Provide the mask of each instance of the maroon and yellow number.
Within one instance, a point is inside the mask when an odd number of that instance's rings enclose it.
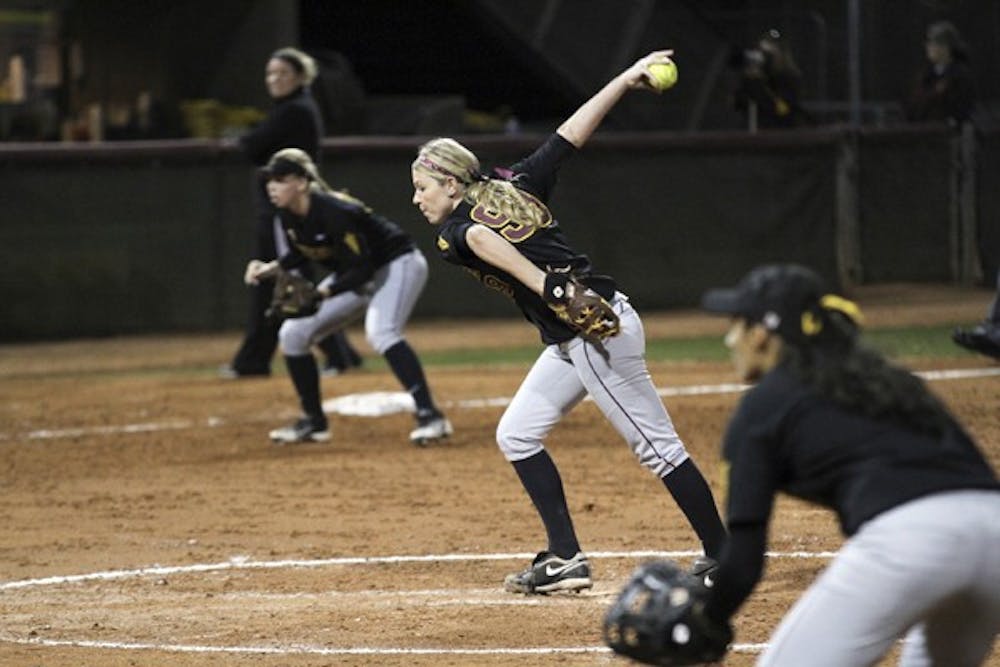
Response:
[[[470,214],[471,219],[495,230],[508,241],[513,244],[520,243],[533,235],[537,228],[550,226],[551,222],[551,215],[547,208],[534,197],[522,191],[521,195],[537,208],[541,209],[544,213],[544,223],[538,226],[525,222],[519,222],[504,214],[489,208],[482,204],[477,204],[472,210]]]

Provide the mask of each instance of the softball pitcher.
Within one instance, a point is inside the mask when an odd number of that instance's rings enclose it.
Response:
[[[531,155],[507,169],[494,170],[494,178],[483,176],[477,157],[453,139],[435,139],[422,146],[412,166],[413,200],[430,223],[439,227],[437,245],[445,261],[463,266],[485,286],[513,300],[547,345],[502,416],[496,434],[498,445],[514,469],[541,518],[549,543],[526,570],[507,576],[504,586],[511,592],[530,594],[580,590],[592,586],[590,565],[579,544],[568,509],[560,474],[542,443],[551,429],[588,394],[646,467],[661,479],[692,525],[708,557],[716,557],[726,537],[710,489],[679,438],[647,371],[644,358],[645,341],[641,319],[611,277],[596,274],[587,256],[574,251],[546,205],[560,165],[582,147],[611,108],[631,88],[648,87],[649,64],[668,61],[672,51],[658,51],[644,57],[617,76],[576,111]],[[606,300],[617,316],[619,333],[600,342],[587,341],[549,306],[557,301],[569,275]]]
[[[975,443],[919,379],[855,343],[861,314],[853,303],[827,292],[816,273],[793,264],[758,267],[735,288],[709,291],[703,299],[704,308],[734,318],[726,340],[741,378],[758,382],[742,400],[727,429],[722,449],[730,466],[727,508],[730,536],[703,613],[714,623],[724,625],[753,589],[763,570],[769,518],[779,490],[836,511],[842,531],[849,537],[836,558],[797,603],[774,634],[758,665],[775,666],[845,667],[874,665],[905,635],[901,666],[971,667],[983,663],[1000,628],[1000,483]]]
[[[304,416],[291,426],[270,431],[271,440],[281,443],[329,440],[328,422],[321,405],[319,373],[310,347],[318,340],[364,314],[366,339],[385,359],[402,386],[414,397],[417,425],[409,437],[417,445],[449,436],[453,431],[450,423],[435,405],[420,362],[402,332],[427,279],[427,261],[409,236],[394,223],[378,215],[358,200],[333,190],[321,179],[313,162],[304,151],[289,148],[275,153],[264,170],[269,198],[277,209],[288,243],[288,250],[273,262],[249,262],[244,280],[252,284],[281,270],[292,271],[312,261],[333,272],[317,286],[323,299],[314,315],[284,320],[279,331],[279,340],[289,374],[299,397]]]

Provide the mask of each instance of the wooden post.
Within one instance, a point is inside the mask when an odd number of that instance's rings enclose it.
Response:
[[[858,143],[856,130],[845,133],[837,145],[836,174],[836,253],[839,283],[842,289],[848,291],[853,287],[862,283],[864,275],[861,259],[860,237],[858,179]]]

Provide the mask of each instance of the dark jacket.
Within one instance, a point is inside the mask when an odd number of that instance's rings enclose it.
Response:
[[[275,100],[275,104],[267,118],[239,139],[240,146],[255,165],[264,166],[272,155],[279,150],[286,148],[298,148],[307,152],[314,161],[319,162],[320,142],[324,134],[322,118],[318,105],[307,88],[299,88],[288,96]]]
[[[955,124],[963,123],[970,119],[975,100],[975,91],[971,69],[963,61],[954,61],[939,72],[932,64],[921,75],[907,106],[907,116],[910,121],[917,122],[943,121]]]

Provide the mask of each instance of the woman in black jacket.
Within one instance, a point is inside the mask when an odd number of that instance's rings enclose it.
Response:
[[[958,126],[970,120],[975,103],[976,95],[968,51],[958,30],[951,22],[941,21],[928,26],[925,46],[927,62],[907,104],[906,112],[909,120],[915,122],[935,122],[942,121]]]

